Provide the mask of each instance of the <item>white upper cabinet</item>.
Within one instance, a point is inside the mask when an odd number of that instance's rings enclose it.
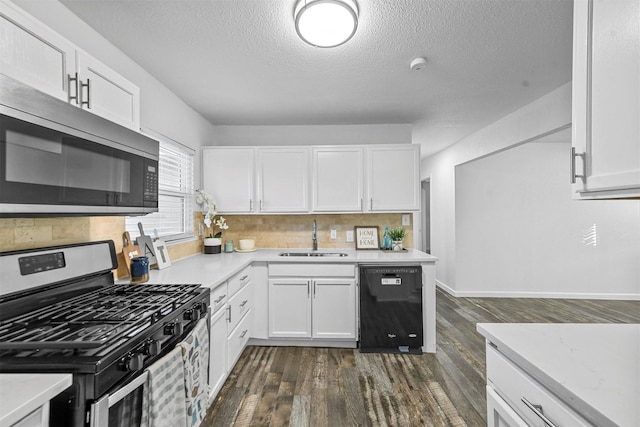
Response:
[[[258,148],[258,195],[259,203],[257,211],[265,213],[309,212],[309,175],[310,171],[309,164],[310,149],[306,147],[294,147],[290,148]]]
[[[0,5],[0,72],[48,94],[65,101],[69,101],[69,75],[75,75],[76,69],[76,50],[75,46],[10,3],[2,1]]]
[[[573,113],[572,162],[571,166],[574,198],[580,199],[603,198],[640,197],[640,2],[636,0],[582,0],[574,2]]]
[[[254,188],[255,172],[255,148],[203,147],[202,152],[202,161],[203,187],[205,191],[213,197],[221,213],[250,213],[254,211],[255,195]]]
[[[0,5],[0,72],[48,94],[136,131],[140,130],[139,105],[140,95],[138,87],[105,65],[79,49],[67,40],[11,3],[3,1]]]
[[[368,210],[373,211],[411,211],[420,209],[420,162],[419,145],[409,144],[395,145],[369,146],[367,163],[368,171]]]
[[[138,87],[94,58],[84,53],[79,52],[77,57],[79,81],[80,103],[82,107],[109,120],[138,131],[140,127],[139,110],[140,91]]]
[[[313,147],[312,154],[313,212],[355,212],[363,210],[364,186],[364,147]]]

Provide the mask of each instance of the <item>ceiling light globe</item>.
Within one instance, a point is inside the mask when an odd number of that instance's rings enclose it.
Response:
[[[358,14],[357,5],[354,0],[298,0],[294,12],[296,30],[301,39],[312,46],[324,48],[336,47],[346,42],[354,36],[358,23]]]

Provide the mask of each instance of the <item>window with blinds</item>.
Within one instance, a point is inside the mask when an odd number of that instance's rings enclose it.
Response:
[[[153,236],[156,229],[159,237],[166,242],[190,238],[194,236],[193,224],[194,204],[194,151],[176,143],[171,143],[160,139],[159,150],[159,211],[143,216],[126,218],[126,229],[130,234],[132,239],[140,235],[138,228],[138,222],[142,223],[145,234]]]

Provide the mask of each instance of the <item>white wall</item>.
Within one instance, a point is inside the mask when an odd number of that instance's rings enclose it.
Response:
[[[411,124],[375,124],[373,125],[325,125],[289,126],[216,126],[216,132],[215,145],[257,145],[261,146],[280,145],[328,145],[363,144],[385,144],[412,143]]]
[[[15,0],[14,3],[83,50],[107,65],[139,87],[141,94],[141,128],[170,138],[196,150],[196,156],[200,153],[199,147],[211,143],[214,137],[214,127],[135,62],[67,9],[64,5],[56,0]],[[196,181],[199,184],[199,160],[197,160]]]
[[[429,178],[431,185],[431,253],[439,258],[437,269],[437,279],[440,286],[455,292],[456,286],[455,171],[456,165],[535,139],[543,135],[555,132],[570,125],[571,119],[571,84],[567,83],[561,87],[438,153],[421,161],[421,175],[423,179]],[[413,142],[428,145],[429,141],[422,141],[419,132],[413,134]]]
[[[571,85],[567,84],[435,155],[422,160],[421,171],[423,179],[429,178],[431,186],[431,253],[438,257],[437,278],[438,285],[457,296],[474,295],[509,296],[513,295],[560,296],[609,298],[619,297],[640,298],[639,267],[640,263],[638,229],[640,221],[640,201],[600,201],[588,206],[593,201],[572,201],[568,187],[568,148],[563,153],[547,154],[540,159],[520,158],[517,165],[511,164],[515,173],[522,167],[523,175],[537,171],[537,177],[551,172],[540,170],[545,162],[554,168],[554,186],[548,193],[564,200],[562,207],[545,205],[547,217],[536,224],[535,215],[531,214],[527,232],[515,227],[516,220],[506,222],[501,207],[511,199],[527,200],[527,189],[504,188],[503,199],[494,201],[488,196],[471,200],[463,194],[466,190],[457,183],[456,167],[475,160],[482,166],[482,158],[533,141],[554,135],[564,135],[571,124]],[[575,251],[579,239],[588,239],[593,223],[597,227],[598,243],[597,249],[587,246]],[[483,212],[492,232],[484,235],[481,221],[474,221],[471,210]],[[478,185],[489,176],[467,175],[465,165],[457,168],[464,174],[465,186],[471,181]],[[492,260],[489,247],[483,247],[483,242],[489,243],[499,254]],[[492,268],[479,267],[480,260],[494,263]],[[558,250],[551,256],[542,254],[551,250],[553,244]],[[427,143],[414,133],[414,143]],[[493,196],[498,187],[484,189]],[[547,210],[561,210],[557,218]],[[500,276],[503,269],[509,277],[504,279]],[[524,212],[513,212],[514,218]],[[537,209],[535,202],[528,209]],[[502,214],[502,221],[494,220]],[[577,225],[571,221],[579,217]]]
[[[532,142],[457,166],[455,175],[456,295],[467,296],[515,296],[605,298],[640,298],[640,201],[574,201],[571,197],[571,186],[567,172],[571,135],[565,130],[563,142]]]

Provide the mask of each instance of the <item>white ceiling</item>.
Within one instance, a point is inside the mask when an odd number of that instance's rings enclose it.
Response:
[[[294,0],[61,0],[68,8],[132,58],[214,125],[312,125],[413,123],[423,147],[423,154],[437,151],[571,80],[572,0],[359,0],[360,22],[355,36],[347,44],[331,49],[313,48],[298,39],[293,24]],[[420,71],[410,70],[409,63],[417,55],[428,58],[428,66]]]

